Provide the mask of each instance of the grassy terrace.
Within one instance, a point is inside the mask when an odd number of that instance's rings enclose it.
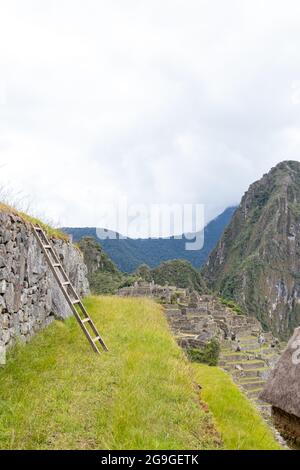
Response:
[[[19,216],[22,219],[26,222],[35,224],[39,224],[47,234],[48,236],[64,240],[68,240],[69,238],[66,234],[59,230],[54,228],[38,219],[18,210],[6,204],[4,204],[0,202],[0,212],[5,212]]]
[[[275,450],[280,449],[279,444],[275,441],[271,431],[264,421],[261,418],[252,404],[246,397],[237,387],[227,373],[216,367],[209,367],[205,365],[196,364],[194,366],[197,379],[203,385],[202,398],[208,405],[214,417],[215,423],[223,439],[225,449],[232,450]]]
[[[272,449],[278,447],[271,434],[252,407],[226,375],[218,369],[189,363],[171,335],[160,307],[149,300],[90,297],[85,302],[110,348],[109,352],[98,356],[93,353],[73,317],[65,322],[56,322],[36,336],[29,344],[17,347],[9,354],[8,363],[0,372],[0,449],[204,449],[235,448],[257,448]],[[197,382],[203,386],[202,399],[207,402],[214,416],[207,412],[207,405],[200,402]]]
[[[218,447],[219,439],[209,414],[201,407],[193,381],[191,367],[175,343],[168,330],[165,319],[159,306],[147,300],[129,300],[113,298],[88,298],[86,304],[110,347],[110,351],[99,356],[94,354],[73,317],[65,322],[56,322],[38,335],[28,345],[16,348],[10,356],[8,364],[0,373],[0,448],[37,449],[201,449]]]

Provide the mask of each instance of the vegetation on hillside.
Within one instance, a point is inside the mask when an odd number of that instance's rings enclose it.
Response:
[[[298,275],[300,268],[299,244],[300,236],[300,162],[294,161],[285,161],[280,163],[258,181],[252,184],[244,196],[223,236],[209,258],[209,263],[203,268],[203,273],[210,288],[219,293],[222,297],[235,302],[244,311],[256,316],[266,330],[272,330],[276,336],[284,338],[288,337],[300,321],[300,306],[295,293],[298,289],[299,280]]]
[[[280,446],[275,439],[269,427],[259,415],[254,406],[239,389],[233,382],[229,375],[224,371],[216,367],[211,367],[201,364],[194,364],[194,368],[198,382],[202,385],[201,395],[202,399],[207,403],[214,417],[215,424],[220,432],[223,440],[225,449],[230,450],[279,450]]]
[[[134,273],[134,275],[138,278],[148,282],[151,282],[153,279],[152,271],[150,267],[148,265],[144,264],[143,264],[139,266]]]
[[[220,438],[212,422],[211,416],[199,400],[195,386],[192,367],[173,339],[160,306],[146,299],[97,298],[93,297],[84,301],[109,347],[109,352],[98,356],[93,353],[81,330],[73,317],[64,322],[55,322],[32,339],[30,343],[17,347],[9,354],[8,363],[0,372],[0,449],[171,449],[215,449],[220,447]]]
[[[94,237],[82,237],[78,243],[78,245],[83,254],[85,263],[88,269],[88,276],[91,292],[96,295],[103,294],[114,294],[121,287],[129,283],[135,282],[133,278],[122,274],[103,250]]]
[[[79,241],[78,245],[80,249],[84,255],[84,260],[87,267],[89,273],[93,273],[97,271],[108,272],[112,274],[120,275],[120,273],[116,266],[102,249],[100,245],[96,241],[93,237],[84,237]]]
[[[234,301],[227,299],[221,297],[220,299],[219,297],[220,302],[227,307],[239,315],[243,315],[245,314],[243,311]]]
[[[164,262],[156,268],[152,269],[148,266],[144,264],[138,267],[134,274],[137,279],[141,279],[148,282],[153,280],[157,284],[162,286],[169,285],[175,286],[179,288],[187,288],[198,291],[199,293],[203,293],[207,292],[207,288],[202,276],[187,260],[176,260],[178,259]]]
[[[207,293],[207,288],[205,282],[200,272],[195,269],[188,261],[184,260],[172,260],[170,261],[164,262],[159,266],[152,270],[152,275],[155,283],[163,286],[168,284],[169,285],[173,285],[180,288],[188,288],[196,291],[200,293]]]
[[[153,280],[156,284],[163,285],[174,285],[178,287],[187,288],[203,293],[206,292],[206,286],[201,275],[190,263],[185,260],[174,260],[163,263],[158,267],[152,270],[146,265],[142,265],[131,275],[121,273],[113,262],[109,258],[95,238],[91,237],[84,237],[79,241],[78,245],[84,256],[84,260],[88,268],[88,276],[92,293],[97,295],[102,294],[114,294],[119,288],[132,285],[135,281],[142,280],[149,282]]]
[[[212,339],[212,340],[205,344],[205,346],[201,349],[188,349],[188,356],[192,362],[196,362],[206,364],[210,366],[215,366],[218,364],[220,353],[220,344],[216,339]]]

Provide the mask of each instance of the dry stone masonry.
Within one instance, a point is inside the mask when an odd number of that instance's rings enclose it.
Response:
[[[4,212],[0,212],[0,347],[5,349],[15,343],[18,338],[24,341],[28,340],[39,330],[51,323],[54,318],[66,318],[70,313],[68,307],[61,292],[58,287],[54,278],[31,230],[31,226],[17,215]],[[70,277],[79,295],[85,295],[90,291],[87,279],[87,270],[80,251],[69,242],[63,240],[51,239],[65,269]]]

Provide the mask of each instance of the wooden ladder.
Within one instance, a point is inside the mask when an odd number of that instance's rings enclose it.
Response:
[[[61,263],[59,258],[44,231],[38,224],[32,225],[34,234],[41,248],[57,282],[62,292],[74,315],[87,338],[92,347],[95,352],[100,354],[99,344],[103,350],[108,351],[108,349],[104,341],[100,335],[93,321],[86,310],[80,298],[77,294]]]

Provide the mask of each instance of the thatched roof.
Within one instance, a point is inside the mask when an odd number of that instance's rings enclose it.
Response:
[[[300,418],[300,328],[297,328],[294,333],[287,346],[272,372],[260,397],[261,399],[282,410],[290,414],[292,414]]]

